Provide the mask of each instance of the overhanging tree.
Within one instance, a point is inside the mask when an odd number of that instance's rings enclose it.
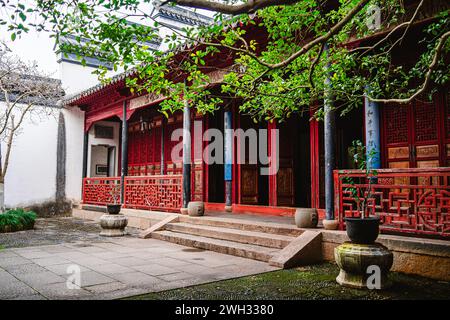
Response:
[[[4,193],[5,179],[10,163],[10,158],[14,143],[15,138],[21,133],[24,123],[31,121],[37,123],[46,118],[54,114],[56,103],[63,95],[63,91],[58,80],[50,79],[46,78],[40,73],[35,64],[29,64],[25,63],[10,53],[7,47],[4,44],[0,46],[0,139],[4,144],[6,148],[0,151],[0,214],[4,209]],[[54,105],[49,107],[49,103]]]
[[[76,0],[68,2],[61,0],[38,0],[32,8],[13,1],[0,0],[11,14],[2,22],[8,25],[13,39],[32,27],[53,32],[57,41],[62,36],[69,34],[75,35],[80,43],[62,46],[68,52],[76,52],[81,56],[94,56],[112,63],[116,67],[135,68],[135,76],[127,80],[132,90],[163,94],[170,97],[161,104],[164,113],[183,108],[183,99],[188,99],[202,112],[214,111],[226,96],[242,99],[241,110],[259,119],[284,119],[294,113],[308,111],[314,104],[317,118],[323,116],[324,82],[327,77],[331,82],[331,94],[337,102],[334,107],[344,114],[362,103],[365,87],[370,85],[372,101],[407,103],[418,97],[429,96],[440,86],[448,86],[449,74],[450,24],[448,3],[430,0],[410,1],[384,0],[280,0],[217,1],[199,0],[165,0],[160,5],[176,4],[216,12],[214,24],[200,28],[173,31],[173,36],[165,40],[172,51],[166,52],[151,52],[144,44],[158,36],[157,29],[160,25],[156,22],[147,0]],[[420,52],[411,63],[393,63],[394,53],[401,49],[419,21],[420,13],[432,2],[439,4],[431,19],[414,34],[415,48]],[[213,59],[219,55],[231,58],[235,67],[223,78],[220,95],[210,89],[208,72],[217,65]],[[381,8],[381,25],[374,28],[366,22],[374,13],[374,8]],[[375,40],[364,46],[349,45],[353,40],[372,36]],[[258,34],[248,32],[251,26],[258,30]],[[105,70],[99,70],[99,76],[104,78]],[[130,18],[142,23],[129,24]],[[325,68],[331,62],[331,68]]]

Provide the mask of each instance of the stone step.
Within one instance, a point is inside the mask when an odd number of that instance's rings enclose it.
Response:
[[[304,230],[299,229],[294,225],[289,225],[277,223],[256,221],[250,221],[237,218],[226,218],[206,216],[200,217],[192,217],[184,215],[180,215],[179,221],[183,223],[187,223],[191,224],[208,226],[242,230],[247,231],[261,232],[261,233],[281,235],[287,236],[296,237],[302,234]]]
[[[182,233],[196,235],[211,238],[231,241],[273,248],[281,249],[285,247],[295,239],[295,237],[275,234],[271,234],[253,231],[250,231],[220,227],[197,225],[186,223],[170,223],[165,226],[166,230]]]
[[[224,240],[209,238],[201,236],[197,236],[189,234],[179,233],[171,231],[156,231],[151,234],[152,238],[166,241],[190,247],[213,251],[221,253],[267,262],[276,254],[280,251],[279,249],[269,248],[255,245],[247,244]]]

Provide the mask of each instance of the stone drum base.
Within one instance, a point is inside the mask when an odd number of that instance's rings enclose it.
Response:
[[[101,236],[113,237],[122,236],[126,235],[125,228],[128,223],[128,218],[122,214],[116,214],[114,215],[106,214],[100,217],[100,225],[102,229],[100,233]]]
[[[385,289],[391,285],[387,275],[393,263],[393,254],[384,246],[378,243],[370,244],[357,244],[347,242],[335,248],[335,258],[336,262],[340,268],[340,272],[336,280],[340,285],[355,288],[368,288],[368,284],[372,285],[379,284],[379,287],[369,287],[369,289]]]

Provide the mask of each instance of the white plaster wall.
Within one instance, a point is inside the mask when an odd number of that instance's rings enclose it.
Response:
[[[21,131],[14,139],[5,180],[5,205],[8,207],[15,207],[39,203],[54,199],[56,190],[56,155],[58,112],[56,111],[53,115],[44,117],[29,116],[25,118]],[[3,159],[6,151],[6,145],[3,140],[1,144]],[[0,107],[5,108],[4,102],[0,102]]]
[[[62,86],[66,93],[66,95],[71,95],[75,94],[99,84],[98,75],[91,73],[97,69],[96,68],[87,66],[83,66],[78,64],[66,62],[59,62],[59,77],[62,83]],[[107,77],[110,77],[114,75],[123,71],[124,70],[117,70],[116,72],[112,71],[107,71]]]
[[[114,172],[114,176],[118,176],[118,171],[119,149],[119,143],[120,125],[118,122],[104,121],[99,121],[92,125],[89,131],[89,149],[87,162],[88,164],[88,171],[87,175],[90,177],[95,176],[95,168],[93,172],[90,165],[92,162],[91,157],[92,159],[92,154],[91,150],[93,145],[103,145],[114,146],[116,147],[114,168],[115,168]],[[94,128],[96,124],[100,125],[109,126],[113,127],[114,134],[113,139],[103,139],[95,138]]]
[[[81,201],[82,179],[84,132],[84,111],[82,111],[76,107],[71,107],[62,110],[65,119],[66,133],[66,195],[67,199],[77,203]]]

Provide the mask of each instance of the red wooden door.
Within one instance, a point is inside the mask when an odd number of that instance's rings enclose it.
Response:
[[[384,105],[382,114],[383,120],[384,163],[386,168],[418,168],[446,166],[444,154],[444,140],[442,136],[444,124],[444,112],[442,96],[436,96],[432,103],[416,101],[408,105]]]
[[[293,143],[279,143],[279,168],[278,172],[276,176],[276,180],[277,186],[276,185],[277,206],[294,206],[294,180],[293,157]],[[294,136],[292,133],[292,128],[290,124],[286,123],[279,126],[280,141],[290,141]]]
[[[254,205],[258,204],[259,186],[259,171],[258,164],[250,163],[250,154],[251,150],[255,150],[249,145],[256,143],[257,147],[258,142],[248,140],[245,136],[238,136],[236,147],[236,151],[239,169],[239,183],[238,190],[239,188],[238,199],[240,204],[250,204]],[[249,129],[257,129],[257,126],[252,122],[251,118],[240,116],[238,118],[238,127],[245,131]]]

